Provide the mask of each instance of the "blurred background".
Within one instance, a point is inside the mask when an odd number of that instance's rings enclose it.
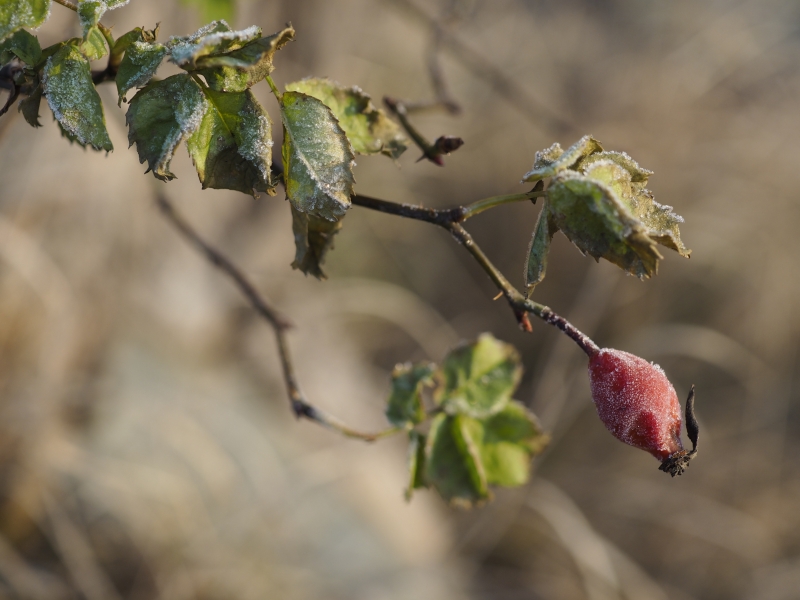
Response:
[[[558,140],[565,148],[587,132],[656,172],[650,183],[657,199],[687,218],[682,233],[691,261],[665,249],[659,275],[645,283],[583,256],[560,235],[554,241],[547,278],[534,295],[605,345],[633,352],[663,365],[683,400],[696,383],[702,450],[684,477],[669,479],[650,456],[615,441],[598,420],[591,402],[584,356],[573,343],[540,321],[524,335],[482,271],[441,229],[356,208],[349,211],[322,283],[292,270],[291,216],[283,195],[253,199],[241,194],[201,189],[186,151],[179,149],[172,167],[179,178],[166,185],[147,175],[131,149],[112,83],[101,87],[114,151],[107,156],[69,145],[42,104],[43,129],[31,130],[15,109],[0,120],[0,598],[47,599],[591,599],[800,599],[800,274],[800,146],[800,4],[789,0],[636,2],[632,0],[288,0],[194,3],[136,0],[104,17],[117,34],[161,21],[161,39],[194,31],[212,11],[227,11],[236,28],[257,24],[270,34],[291,20],[298,37],[276,57],[278,85],[313,74],[360,86],[375,98],[433,99],[430,61],[439,67],[462,115],[432,112],[415,118],[429,138],[451,133],[467,141],[442,170],[409,150],[396,165],[383,157],[358,158],[357,191],[390,200],[446,207],[528,188],[517,183],[539,150]],[[311,401],[364,431],[381,429],[391,367],[400,361],[441,358],[451,346],[486,330],[520,348],[527,369],[517,397],[534,409],[554,438],[528,486],[498,492],[492,505],[468,512],[450,509],[430,491],[404,502],[406,442],[398,437],[368,445],[290,416],[271,333],[224,278],[180,239],[154,208],[157,192],[169,198],[205,236],[230,256],[297,326],[289,335],[302,385]],[[519,203],[478,216],[467,228],[518,287],[538,206]],[[38,32],[43,46],[77,33],[75,14],[54,4],[51,18]],[[254,89],[275,120],[279,114],[265,84]]]

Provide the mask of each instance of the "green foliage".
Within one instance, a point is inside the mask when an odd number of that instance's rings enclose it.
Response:
[[[328,79],[320,78],[310,78],[287,84],[286,90],[300,92],[316,98],[330,108],[347,136],[355,152],[362,154],[382,153],[396,159],[407,149],[407,140],[400,127],[393,121],[387,117],[383,110],[375,107],[369,96],[356,86],[346,87]]]
[[[343,225],[342,221],[329,221],[316,216],[301,212],[296,209],[290,204],[293,222],[292,226],[295,242],[296,254],[292,267],[299,270],[307,275],[312,275],[321,280],[327,278],[321,267],[328,251],[333,249],[333,238]]]
[[[448,354],[435,376],[439,385],[435,397],[436,403],[450,414],[461,413],[478,418],[482,418],[500,411],[510,399],[520,380],[522,372],[519,355],[513,346],[499,341],[489,334],[482,334],[476,342],[460,346]]]
[[[225,53],[209,55],[198,59],[196,64],[197,72],[202,75],[212,89],[220,91],[244,91],[262,80],[274,70],[273,59],[275,52],[294,39],[295,31],[290,25],[284,29],[270,36],[256,39],[238,49]]]
[[[101,58],[108,53],[107,46],[105,38],[97,26],[93,26],[85,33],[84,40],[79,47],[84,56],[90,60],[96,60]]]
[[[529,295],[545,275],[550,240],[556,231],[561,231],[583,252],[597,259],[604,258],[639,278],[649,277],[657,272],[658,263],[663,257],[656,248],[658,243],[688,257],[690,253],[680,238],[679,225],[684,220],[672,212],[672,208],[655,202],[653,195],[645,186],[652,172],[642,168],[625,153],[604,151],[599,143],[588,135],[564,152],[558,144],[536,153],[534,168],[524,176],[523,181],[537,181],[552,177],[529,249],[525,281]]]
[[[2,42],[10,35],[23,28],[37,28],[46,20],[49,15],[50,5],[50,0],[4,0],[0,5],[0,42]]]
[[[0,43],[0,65],[8,63],[14,56],[30,67],[37,65],[41,59],[42,51],[37,38],[24,29],[20,29],[6,39],[4,42]]]
[[[252,26],[244,30],[233,31],[224,19],[210,23],[188,36],[172,37],[169,41],[171,60],[180,67],[188,71],[193,71],[200,68],[197,63],[202,57],[224,54],[243,47],[248,43],[260,37],[261,31],[260,27]]]
[[[32,93],[27,97],[19,102],[19,109],[26,121],[33,127],[39,127],[42,125],[39,121],[39,112],[43,91],[42,85],[38,84],[34,89]]]
[[[355,180],[353,175],[354,155],[347,137],[330,109],[317,99],[298,92],[286,91],[281,98],[281,111],[284,128],[284,141],[282,151],[284,170],[284,181],[288,198],[296,210],[331,221],[341,218],[349,206]]]
[[[150,84],[138,92],[131,101],[127,116],[129,128],[129,141],[136,146],[141,162],[146,162],[157,178],[167,181],[176,177],[168,168],[179,142],[185,140],[203,187],[230,189],[251,193],[273,190],[270,173],[271,159],[271,124],[267,114],[250,93],[226,94],[210,90],[187,74],[180,74]]]
[[[144,87],[152,78],[168,51],[166,46],[155,41],[149,42],[144,40],[141,29],[137,27],[136,34],[137,39],[126,39],[124,53],[118,68],[116,82],[119,98],[119,105],[123,101],[127,92],[131,89]],[[119,41],[114,50],[118,50]]]
[[[56,119],[64,130],[73,137],[75,141],[85,146],[89,145],[98,150],[112,151],[113,147],[106,130],[101,101],[92,81],[91,71],[88,60],[75,45],[66,44],[48,59],[43,71],[43,92]]]
[[[392,390],[387,404],[386,415],[389,422],[398,427],[409,427],[423,422],[426,417],[422,399],[422,389],[432,383],[435,365],[431,363],[412,364],[408,363],[396,366],[392,374]]]
[[[523,405],[511,399],[522,374],[516,349],[487,334],[482,334],[476,341],[460,346],[449,353],[440,366],[427,363],[399,365],[392,374],[392,390],[387,403],[387,417],[394,426],[405,428],[414,428],[426,420],[426,412],[421,392],[424,386],[434,385],[435,413],[426,437],[412,429],[409,438],[409,486],[405,494],[409,499],[414,488],[431,486],[448,502],[463,506],[479,504],[491,498],[490,485],[519,486],[528,481],[531,458],[543,450],[548,440],[535,418]]]

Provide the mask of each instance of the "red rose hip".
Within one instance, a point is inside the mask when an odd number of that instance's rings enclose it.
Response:
[[[662,462],[661,469],[674,476],[681,474],[696,451],[697,426],[693,413],[693,389],[687,404],[687,428],[695,448],[690,452],[685,451],[680,438],[681,424],[681,407],[675,390],[660,367],[630,353],[613,349],[602,349],[590,355],[589,374],[592,397],[601,420],[609,431],[619,440],[650,453]]]

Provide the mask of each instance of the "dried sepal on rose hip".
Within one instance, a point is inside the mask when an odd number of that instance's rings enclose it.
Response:
[[[686,407],[687,433],[693,445],[692,451],[684,450],[680,435],[682,423],[680,406],[676,392],[660,367],[632,354],[618,350],[605,348],[590,354],[589,375],[592,397],[601,420],[609,431],[620,441],[648,452],[661,461],[660,469],[674,476],[682,474],[697,451],[698,425],[694,415],[694,385],[690,393]]]

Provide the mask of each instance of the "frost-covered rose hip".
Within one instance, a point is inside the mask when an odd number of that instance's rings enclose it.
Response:
[[[680,438],[681,424],[681,409],[676,392],[661,368],[639,357],[623,351],[612,349],[602,349],[590,355],[589,374],[592,397],[601,420],[610,432],[619,440],[650,453],[662,462],[661,469],[673,475],[680,475],[696,452],[697,425],[693,413],[693,388],[687,403],[687,429],[694,446],[692,452],[685,451]]]

